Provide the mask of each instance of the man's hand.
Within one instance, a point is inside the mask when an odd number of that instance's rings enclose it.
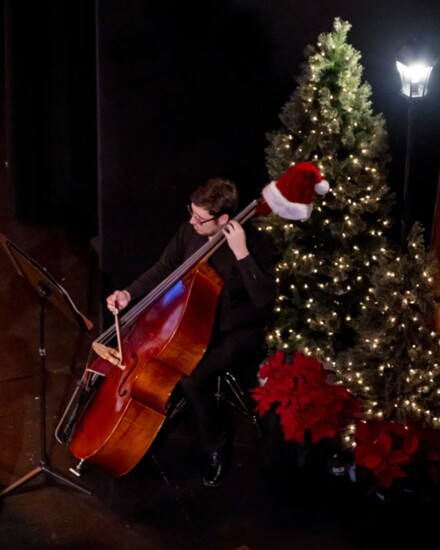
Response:
[[[221,229],[227,241],[229,246],[237,259],[240,260],[244,258],[249,255],[249,251],[246,244],[246,235],[243,228],[240,223],[235,220],[231,220]]]
[[[124,290],[120,291],[121,290],[115,290],[111,295],[107,297],[106,301],[108,309],[113,313],[118,312],[125,308],[129,303],[131,301],[131,297],[128,291]]]

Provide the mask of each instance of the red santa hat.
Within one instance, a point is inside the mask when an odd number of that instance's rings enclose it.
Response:
[[[311,214],[313,206],[313,201],[316,194],[321,195],[326,194],[329,189],[329,183],[323,179],[319,171],[313,163],[309,162],[300,162],[292,167],[283,174],[277,182],[273,181],[263,188],[262,194],[269,208],[276,214],[283,218],[294,220],[305,220],[309,218]]]

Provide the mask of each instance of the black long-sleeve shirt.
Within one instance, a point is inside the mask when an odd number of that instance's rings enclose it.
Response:
[[[266,326],[272,315],[275,297],[275,281],[273,271],[273,248],[269,237],[263,232],[256,229],[249,221],[244,226],[249,254],[245,259],[237,260],[227,242],[223,243],[208,261],[225,282],[219,298],[217,317],[218,330],[224,331],[248,328],[262,329]],[[187,220],[180,227],[156,263],[126,288],[133,300],[144,296],[151,291],[207,242],[208,238],[197,234]]]

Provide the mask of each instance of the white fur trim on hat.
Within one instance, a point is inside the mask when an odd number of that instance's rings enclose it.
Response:
[[[305,220],[309,218],[313,208],[312,204],[306,204],[289,202],[279,190],[274,180],[264,187],[262,194],[264,198],[269,205],[273,212],[283,218],[294,220]]]

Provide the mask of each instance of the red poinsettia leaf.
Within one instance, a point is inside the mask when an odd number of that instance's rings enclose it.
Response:
[[[279,402],[288,402],[292,396],[292,392],[290,388],[284,384],[274,383],[270,384],[266,384],[264,387],[265,392],[271,399],[272,403]]]
[[[280,368],[285,362],[286,357],[284,352],[280,350],[276,350],[275,353],[271,354],[268,358],[268,362],[271,366]]]
[[[271,401],[269,394],[265,392],[263,388],[258,388],[254,390],[253,389],[251,394],[253,399],[257,402],[256,410],[261,414],[262,414],[270,409]]]
[[[297,418],[297,416],[293,414],[294,412],[290,406],[285,406],[285,405],[281,403],[276,407],[275,411],[278,416],[282,419],[287,416]]]
[[[390,465],[390,466],[377,474],[377,481],[379,486],[386,488],[390,488],[396,478],[400,478],[407,477],[407,473],[396,466]]]
[[[256,400],[258,400],[264,396],[267,396],[269,393],[265,387],[263,386],[259,386],[259,387],[252,389],[251,392],[252,397]]]
[[[424,455],[426,459],[427,460],[431,462],[436,462],[440,460],[440,453],[434,449],[428,449],[425,453],[425,455]]]
[[[287,411],[286,414],[284,414],[280,415],[280,423],[285,433],[289,433],[296,430],[298,426],[298,424],[297,420],[294,415],[290,415]]]
[[[296,387],[297,391],[302,392],[306,392],[310,391],[314,386],[319,387],[321,386],[311,379],[307,378],[303,376],[300,375],[295,377],[296,381]]]
[[[372,435],[371,431],[371,427],[370,423],[366,422],[357,422],[355,428],[355,438],[358,443],[363,442],[369,440]]]
[[[296,399],[299,410],[303,412],[311,408],[312,403],[311,400],[309,393],[302,393],[297,395],[297,399]]]
[[[309,413],[310,418],[312,419],[314,423],[321,422],[336,423],[336,416],[329,413],[328,408],[326,407],[313,407]]]
[[[399,423],[397,422],[390,425],[390,432],[395,435],[401,438],[405,438],[411,435],[411,431],[406,424]]]
[[[434,464],[427,466],[426,472],[428,477],[433,483],[437,485],[439,480],[440,475],[439,466]]]
[[[334,395],[338,398],[342,400],[348,400],[352,398],[352,395],[345,386],[339,385],[332,385],[330,386]]]
[[[330,402],[335,400],[335,396],[331,386],[327,384],[322,385],[313,385],[310,389],[310,391],[316,399],[317,401],[321,401]]]
[[[298,418],[294,415],[286,414],[280,417],[280,423],[283,430],[285,440],[291,440],[296,441],[301,444],[304,444],[304,428],[302,423],[298,422]]]
[[[271,391],[265,386],[252,390],[252,395],[253,399],[257,402],[257,411],[263,413],[269,410],[273,404],[278,403],[285,403],[287,407],[289,404],[288,397],[288,393]]]
[[[375,446],[372,442],[367,441],[365,442],[358,442],[354,450],[355,456],[360,458],[367,455],[374,454],[380,455]]]
[[[368,444],[360,443],[358,443],[355,448],[354,451],[355,462],[358,464],[362,461],[363,461],[364,457],[370,454],[375,454],[375,452],[374,447]]]
[[[259,370],[259,371],[258,375],[260,379],[267,379],[266,382],[276,377],[278,373],[278,369],[276,369],[269,363],[265,363]]]
[[[313,357],[311,356],[306,356],[298,352],[295,356],[295,362],[306,368],[311,371],[320,373],[325,374],[325,371],[322,363]]]
[[[270,396],[273,402],[289,399],[291,396],[292,392],[286,385],[274,382],[270,385],[266,385],[265,388],[267,392]]]
[[[270,409],[265,405],[264,401],[259,401],[256,406],[255,410],[260,416],[264,416],[262,415]]]
[[[297,370],[295,364],[289,363],[285,363],[282,368],[282,370],[283,376],[288,377],[292,379],[294,379],[298,378],[298,375]]]
[[[392,464],[398,464],[408,462],[411,458],[407,453],[400,449],[396,449],[391,451],[387,458],[388,462]]]
[[[386,433],[380,433],[376,440],[375,445],[378,450],[383,456],[387,456],[390,453],[392,445],[392,440],[390,436]]]
[[[302,414],[301,417],[302,423],[306,429],[311,429],[315,427],[315,425],[319,424],[320,419],[312,417],[311,415]]]
[[[279,376],[283,376],[283,367],[287,364],[285,361],[285,355],[283,351],[277,350],[274,354],[270,355],[265,363],[260,367],[259,372],[259,378],[266,381],[270,380],[275,379]]]
[[[362,403],[359,399],[353,398],[347,402],[347,413],[351,416],[355,418],[358,418],[363,412],[364,407]]]
[[[285,431],[285,440],[288,441],[294,441],[300,444],[300,445],[304,445],[305,441],[305,434],[304,430],[297,429],[296,431],[291,431],[293,432],[287,433]]]
[[[327,414],[334,415],[334,416],[338,415],[344,410],[345,410],[344,404],[343,402],[336,399],[331,399],[333,400],[330,400],[326,403],[324,405],[327,411]]]
[[[386,421],[367,421],[370,433],[370,437],[374,439],[378,439],[376,438],[381,434],[389,434],[389,429],[388,422]]]
[[[310,392],[310,400],[317,404],[324,405],[331,403],[334,399],[332,393],[325,386],[320,388],[313,388]]]
[[[302,354],[298,352],[294,356],[294,363],[296,367],[298,375],[303,377],[310,382],[314,381],[325,382],[326,376],[323,366],[320,362],[315,359],[311,357],[307,357]]]
[[[429,461],[435,462],[440,460],[440,430],[434,429],[426,429],[420,432],[420,438],[419,445],[421,457]]]
[[[380,471],[383,467],[383,458],[379,455],[373,454],[369,454],[371,455],[365,455],[362,460],[357,462],[359,465],[363,465],[366,468],[376,473]]]
[[[312,444],[316,444],[326,437],[333,438],[336,433],[333,427],[329,424],[325,422],[322,422],[316,425],[310,430],[311,434]]]
[[[407,437],[403,442],[403,449],[408,455],[412,455],[413,454],[418,450],[419,446],[419,439],[416,435],[411,437]]]
[[[283,379],[279,381],[279,386],[281,390],[287,392],[292,393],[295,389],[296,386],[296,382],[294,378],[286,377],[283,378]]]

